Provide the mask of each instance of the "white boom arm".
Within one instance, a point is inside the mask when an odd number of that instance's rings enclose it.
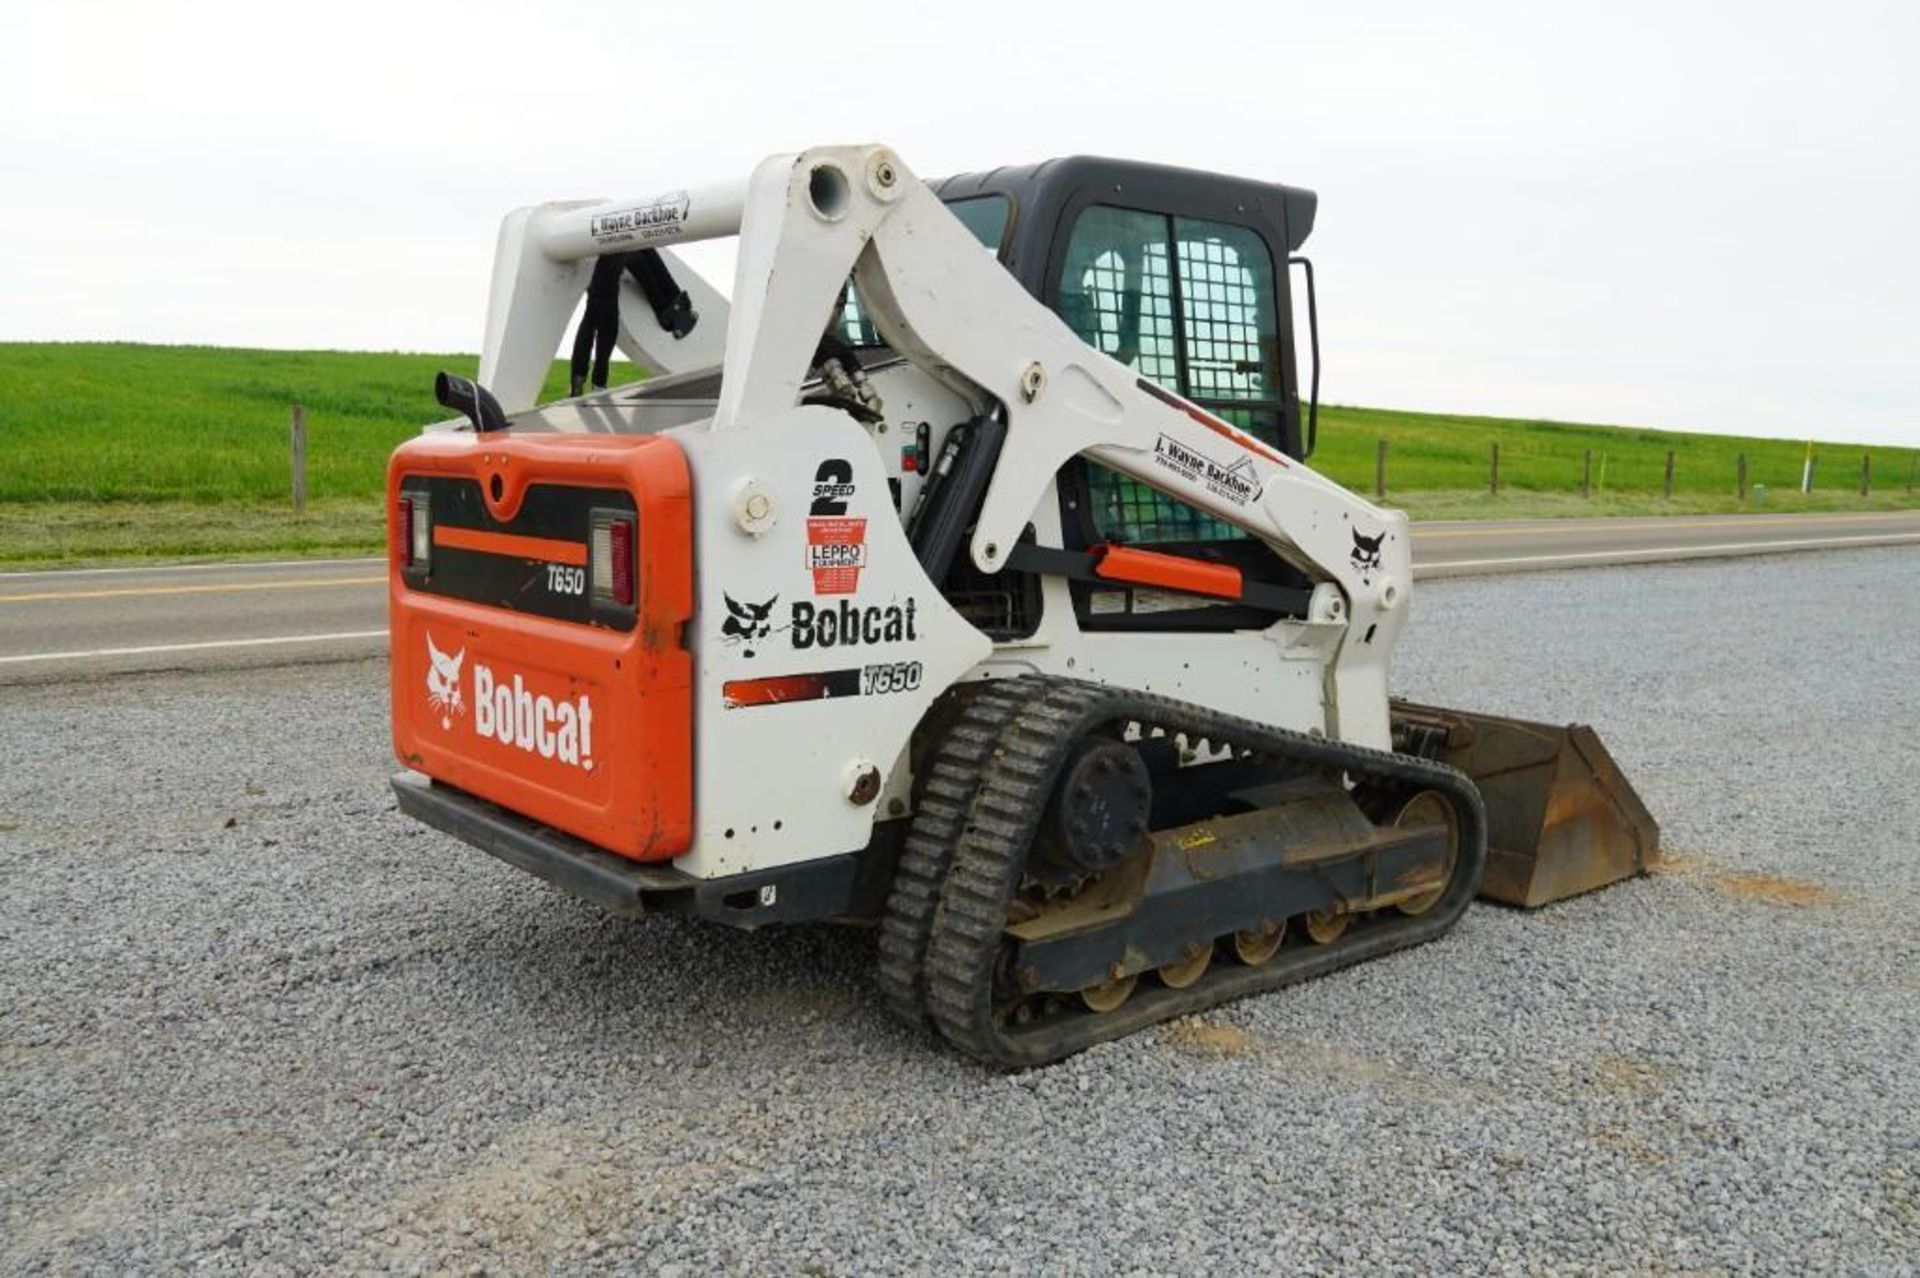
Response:
[[[738,235],[745,185],[739,182],[635,200],[559,202],[516,210],[503,221],[498,241],[478,378],[510,414],[534,406],[569,319],[585,291],[594,259],[604,254],[656,247],[677,283],[688,293],[700,322],[681,339],[662,329],[633,280],[621,278],[618,345],[630,359],[655,374],[688,371],[720,364],[730,309],[725,298],[667,246],[673,244]]]
[[[745,186],[714,187],[643,201],[548,205],[511,214],[502,229],[481,376],[509,412],[530,406],[589,271],[585,260],[602,252],[733,233],[741,240],[725,346],[722,388],[711,430],[729,430],[793,409],[840,290],[852,273],[866,309],[889,346],[982,410],[998,404],[1009,429],[970,544],[973,562],[982,572],[998,571],[1063,464],[1082,454],[1263,539],[1317,582],[1313,621],[1345,621],[1346,635],[1327,675],[1328,725],[1345,739],[1379,747],[1389,744],[1387,673],[1411,581],[1406,515],[1379,508],[1085,344],[990,257],[940,200],[885,147],[823,147],[762,162]]]

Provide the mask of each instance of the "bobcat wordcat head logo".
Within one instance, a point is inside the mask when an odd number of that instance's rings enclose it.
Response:
[[[1357,528],[1352,530],[1353,549],[1351,559],[1352,564],[1363,573],[1379,568],[1381,564],[1384,532],[1370,538],[1362,536]]]
[[[550,696],[530,689],[523,674],[496,675],[493,669],[477,659],[473,665],[474,731],[480,737],[586,770],[593,771],[593,710],[589,694]],[[427,637],[429,664],[426,677],[428,705],[439,717],[442,730],[451,730],[454,718],[466,716],[467,703],[461,679],[467,656],[464,647],[450,656]]]
[[[459,680],[465,659],[464,648],[450,656],[435,645],[429,633],[426,639],[430,662],[426,678],[429,706],[441,716],[442,729],[450,729],[452,717],[465,714],[465,704]]]
[[[722,592],[729,614],[722,623],[722,635],[728,643],[750,644],[769,635],[772,628],[770,616],[779,596],[774,595],[763,603],[743,603]],[[750,645],[742,649],[745,657],[751,658],[756,654]]]

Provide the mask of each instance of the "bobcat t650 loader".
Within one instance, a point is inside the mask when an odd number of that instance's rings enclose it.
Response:
[[[886,147],[857,145],[769,158],[743,183],[515,211],[501,228],[478,385],[442,375],[441,402],[466,414],[403,445],[390,462],[392,701],[402,810],[616,913],[686,912],[740,928],[820,919],[878,925],[878,982],[892,1010],[998,1066],[1041,1064],[1149,1024],[1417,944],[1447,931],[1477,893],[1532,906],[1640,872],[1656,854],[1656,826],[1592,733],[1390,701],[1388,678],[1413,591],[1406,515],[1370,504],[1310,469],[1315,414],[1294,355],[1294,283],[1313,288],[1300,250],[1316,211],[1310,191],[1157,166],[1080,157],[923,183]],[[650,379],[537,406],[541,385],[584,293],[576,369],[604,382],[604,353],[616,342]],[[725,300],[673,253],[674,244],[737,234],[738,274]]]

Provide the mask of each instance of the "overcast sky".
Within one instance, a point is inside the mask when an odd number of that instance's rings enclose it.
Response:
[[[925,176],[1085,151],[1230,171],[1314,188],[1326,397],[1333,402],[1920,444],[1920,5],[1887,3],[1317,4],[689,4],[109,4],[5,0],[0,48],[0,339],[81,339],[447,351],[478,349],[495,227],[509,207],[562,197],[625,196],[744,174],[764,155],[817,143],[884,141]]]

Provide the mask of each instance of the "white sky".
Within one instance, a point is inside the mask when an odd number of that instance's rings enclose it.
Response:
[[[885,141],[926,176],[1084,151],[1218,169],[1315,188],[1325,398],[1338,402],[1920,445],[1920,5],[1888,3],[1252,3],[699,4],[108,3],[0,0],[0,339],[93,339],[438,351],[478,349],[494,230],[509,207],[563,197],[633,195],[745,174],[764,155],[823,142]]]

